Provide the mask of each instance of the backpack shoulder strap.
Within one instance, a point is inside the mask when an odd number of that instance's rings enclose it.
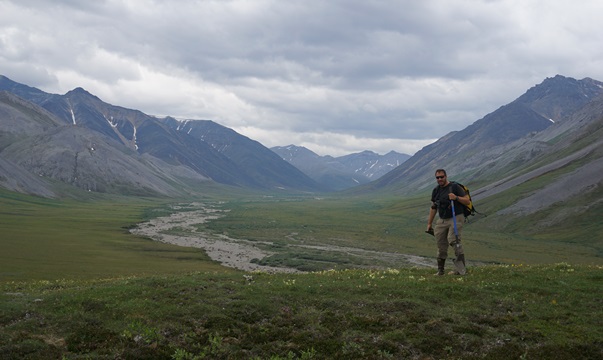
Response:
[[[465,187],[459,183],[455,181],[450,181],[451,186],[450,189],[452,191],[453,191],[453,187],[456,187],[456,189],[460,189],[464,191],[462,192],[465,192],[465,195],[467,195],[467,191],[465,191]]]

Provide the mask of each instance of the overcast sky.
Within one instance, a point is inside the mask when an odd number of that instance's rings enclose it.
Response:
[[[523,94],[528,88],[558,74],[579,79],[589,77],[603,81],[603,0],[464,0],[213,0],[95,0],[0,0],[0,74],[50,93],[61,94],[80,86],[108,103],[135,109],[151,115],[213,120],[269,147],[292,144],[304,146],[319,154],[339,156],[367,149],[383,154],[391,150],[411,154],[451,131],[460,130]]]

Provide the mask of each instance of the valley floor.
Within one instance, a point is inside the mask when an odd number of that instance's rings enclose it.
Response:
[[[260,265],[255,262],[274,253],[259,247],[263,245],[271,247],[272,243],[252,241],[245,239],[237,239],[221,234],[215,234],[202,231],[196,226],[218,218],[225,215],[228,210],[218,209],[210,204],[196,203],[174,206],[174,213],[168,216],[159,217],[139,225],[130,232],[157,241],[182,246],[200,248],[204,250],[212,260],[216,261],[225,266],[246,271],[259,271],[273,273],[295,273],[301,271],[291,268]],[[318,246],[312,245],[294,244],[296,234],[292,233],[286,237],[291,241],[290,247],[300,247],[323,251],[337,252],[394,263],[405,263],[411,266],[424,267],[434,267],[434,259],[412,255],[388,252],[374,251],[351,247],[343,247],[330,245]]]

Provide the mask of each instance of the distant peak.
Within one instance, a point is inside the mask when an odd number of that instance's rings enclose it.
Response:
[[[65,96],[81,96],[92,97],[96,99],[100,100],[98,97],[92,94],[81,87],[78,87],[66,93]]]
[[[84,94],[93,95],[81,87],[76,87],[76,88],[68,92],[67,94]]]
[[[564,83],[569,81],[574,82],[578,81],[577,80],[572,78],[566,77],[558,74],[553,77],[548,77],[540,84],[555,84]]]
[[[291,151],[312,151],[303,146],[293,145],[295,144],[290,144],[285,146],[280,146],[279,148],[285,149]]]

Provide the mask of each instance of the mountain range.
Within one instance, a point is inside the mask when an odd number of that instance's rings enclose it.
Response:
[[[589,78],[578,80],[558,75],[546,79],[509,104],[503,106],[462,130],[449,133],[434,143],[425,147],[400,166],[371,184],[371,189],[387,188],[392,186],[404,192],[414,192],[433,185],[433,174],[435,169],[444,168],[465,182],[471,182],[483,184],[499,181],[501,178],[512,177],[526,167],[535,166],[545,156],[556,153],[560,157],[564,156],[564,148],[590,135],[581,125],[592,123],[595,127],[603,121],[599,107],[603,94],[603,83]]]
[[[156,195],[177,197],[202,194],[211,184],[263,191],[321,192],[345,189],[346,194],[384,194],[401,196],[429,191],[435,184],[433,177],[436,168],[445,168],[452,179],[470,185],[475,200],[497,214],[506,215],[491,224],[494,228],[508,218],[526,217],[534,229],[544,229],[561,221],[582,221],[603,212],[603,188],[600,174],[603,170],[603,83],[589,78],[579,80],[558,75],[533,86],[511,103],[504,105],[465,128],[448,134],[409,157],[394,152],[381,156],[367,151],[342,157],[320,156],[303,147],[292,145],[269,149],[258,143],[210,120],[177,120],[171,117],[160,118],[106,103],[83,89],[77,88],[63,95],[53,95],[0,76],[0,186],[10,190],[50,197],[68,195],[73,187],[89,191],[130,195]]]
[[[409,159],[410,155],[398,153],[393,150],[383,156],[369,150],[338,157],[326,156],[321,156],[302,146],[289,145],[285,146],[272,147],[271,149],[285,160],[302,171],[325,188],[333,191],[342,190],[368,183],[379,178]]]
[[[124,194],[147,195],[184,196],[193,193],[203,193],[203,187],[210,183],[260,190],[323,191],[321,186],[302,172],[259,143],[210,120],[180,121],[171,117],[159,118],[138,111],[108,104],[81,88],[77,88],[63,95],[49,94],[1,76],[0,84],[0,184],[7,189],[45,196],[59,196],[58,185],[67,184],[89,191]]]
[[[578,80],[557,75],[530,89],[516,100],[496,110],[464,129],[450,133],[424,148],[398,167],[375,181],[351,190],[357,193],[397,195],[401,197],[428,191],[435,186],[434,173],[437,168],[446,168],[450,179],[470,185],[472,197],[478,209],[485,210],[484,214],[497,216],[477,217],[480,227],[486,231],[522,231],[536,238],[569,239],[574,243],[596,252],[601,250],[590,245],[593,239],[600,239],[601,229],[600,217],[603,212],[603,83],[589,78]]]

